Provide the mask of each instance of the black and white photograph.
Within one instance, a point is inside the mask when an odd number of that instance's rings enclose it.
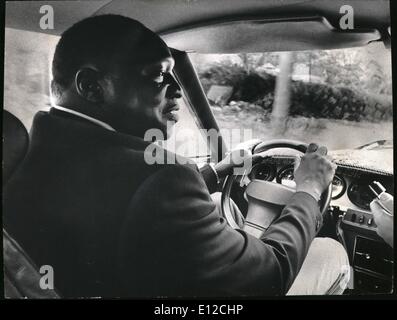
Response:
[[[4,52],[2,206],[3,248],[3,295],[5,299],[158,299],[151,312],[154,316],[194,317],[217,314],[238,316],[245,308],[235,300],[222,304],[167,307],[167,299],[239,299],[344,298],[394,295],[394,204],[392,47],[391,0],[88,0],[84,1],[5,1]]]

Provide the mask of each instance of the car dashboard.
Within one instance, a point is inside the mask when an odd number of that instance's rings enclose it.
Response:
[[[379,170],[370,169],[359,166],[348,165],[336,162],[338,166],[332,184],[332,197],[324,225],[318,236],[326,236],[333,237],[343,243],[348,253],[353,277],[349,286],[352,292],[365,293],[392,293],[393,251],[376,233],[376,227],[370,208],[370,203],[375,197],[369,187],[370,183],[377,181],[383,185],[388,193],[394,194],[393,174]],[[250,180],[256,179],[280,183],[292,187],[296,186],[293,180],[294,166],[294,157],[273,155],[254,165],[249,175]]]
[[[370,203],[375,197],[369,188],[369,184],[374,181],[380,182],[386,189],[388,193],[393,194],[393,175],[385,172],[372,170],[361,167],[345,165],[336,163],[338,166],[332,184],[332,195],[331,206],[338,206],[346,210],[350,209],[370,212]],[[294,187],[293,177],[294,167],[293,163],[294,159],[288,156],[273,156],[258,164],[253,166],[252,170],[249,176],[250,179],[257,179],[267,181],[271,181]]]

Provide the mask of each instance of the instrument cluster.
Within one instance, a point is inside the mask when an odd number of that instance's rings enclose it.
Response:
[[[388,192],[392,192],[390,183],[385,182],[383,177],[371,175],[366,175],[366,173],[353,168],[345,168],[337,171],[332,182],[332,200],[336,200],[346,195],[349,201],[359,208],[366,210],[370,210],[369,204],[375,197],[369,188],[369,184],[374,181],[379,181],[384,184]],[[249,176],[251,180],[256,179],[267,181],[272,181],[291,187],[295,187],[294,176],[294,167],[291,163],[285,165],[274,162],[263,162],[254,166]]]

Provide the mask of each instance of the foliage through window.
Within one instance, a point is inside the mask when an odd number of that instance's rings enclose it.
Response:
[[[392,140],[392,97],[391,52],[381,43],[374,43],[365,47],[318,51],[253,53],[231,54],[190,54],[210,103],[214,114],[220,127],[230,129],[236,128],[253,130],[253,138],[267,139],[276,138],[285,138],[323,143],[331,149],[353,148],[377,140]],[[288,55],[289,80],[280,89],[281,95],[289,95],[288,105],[282,107],[288,111],[282,123],[273,121],[277,104],[277,82],[282,72],[282,57]],[[233,146],[240,141],[234,141]]]

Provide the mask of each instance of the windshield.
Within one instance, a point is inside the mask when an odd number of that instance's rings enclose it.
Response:
[[[251,138],[265,140],[279,138],[286,138],[308,142],[315,142],[326,145],[330,150],[343,149],[351,149],[380,140],[392,141],[392,97],[391,52],[381,43],[374,43],[364,47],[332,50],[312,51],[228,54],[190,54],[190,58],[195,66],[214,115],[221,129],[227,131],[237,129],[250,131]],[[231,149],[241,142],[241,135],[223,136]],[[244,135],[245,141],[250,136]]]

